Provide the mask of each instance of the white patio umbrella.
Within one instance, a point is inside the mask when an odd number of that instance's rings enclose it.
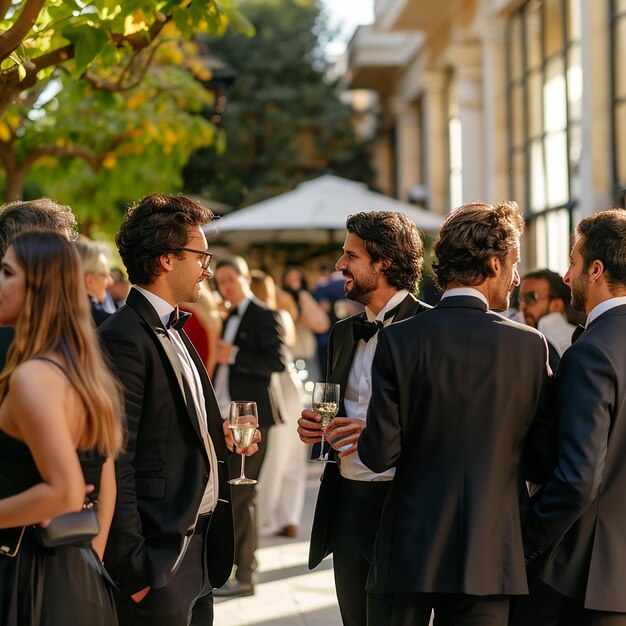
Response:
[[[370,191],[365,184],[351,181],[331,175],[325,175],[316,179],[301,183],[293,190],[229,214],[206,229],[207,236],[215,236],[215,229],[219,238],[252,243],[287,242],[323,243],[344,241],[345,225],[348,216],[363,211],[397,211],[405,214],[424,232],[432,234],[439,230],[444,218],[407,203]]]

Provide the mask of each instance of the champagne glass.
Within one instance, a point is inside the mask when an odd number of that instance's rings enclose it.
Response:
[[[324,454],[325,436],[325,430],[334,417],[337,415],[339,409],[340,393],[340,384],[317,382],[314,385],[312,400],[312,407],[315,412],[321,416],[321,424],[322,428],[320,453],[319,457],[309,460],[317,462],[336,462],[328,458],[328,453]]]
[[[235,446],[239,448],[246,448],[252,444],[258,424],[258,415],[256,402],[246,401],[230,401],[228,423],[232,434]],[[231,484],[236,485],[249,485],[256,484],[257,480],[252,479],[245,477],[245,455],[241,454],[241,472],[239,477],[227,481]]]

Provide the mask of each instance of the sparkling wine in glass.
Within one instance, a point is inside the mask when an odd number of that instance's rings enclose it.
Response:
[[[314,386],[312,398],[312,407],[315,412],[321,416],[321,424],[322,428],[321,439],[320,456],[310,461],[323,462],[336,462],[328,458],[328,453],[324,454],[325,436],[325,430],[332,420],[337,414],[339,409],[340,395],[340,384],[316,382]]]
[[[241,448],[246,448],[252,444],[258,424],[258,415],[256,402],[246,401],[230,401],[228,423],[236,447]],[[241,473],[238,478],[234,478],[228,481],[231,485],[248,485],[257,484],[256,480],[245,477],[245,455],[241,455]]]

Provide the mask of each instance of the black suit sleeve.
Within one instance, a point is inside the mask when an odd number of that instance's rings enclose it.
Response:
[[[231,367],[231,371],[238,374],[269,378],[273,372],[279,372],[285,369],[282,351],[283,341],[282,327],[277,313],[266,309],[259,308],[254,320],[255,324],[253,329],[254,339],[243,342],[238,346],[238,350],[234,363]]]
[[[558,463],[547,484],[541,497],[532,509],[525,532],[525,553],[528,560],[532,560],[556,542],[582,515],[597,495],[604,471],[612,412],[615,404],[615,379],[614,368],[603,352],[590,342],[579,342],[565,353],[561,361],[556,383],[557,387],[556,400],[558,418]]]
[[[366,427],[361,433],[358,444],[359,455],[364,464],[375,473],[380,473],[396,466],[401,453],[401,429],[398,402],[398,380],[390,343],[386,331],[382,330],[379,334],[377,347],[372,368],[372,394],[367,412]]]
[[[142,525],[137,504],[135,477],[135,471],[132,464],[135,454],[137,438],[142,412],[142,406],[145,383],[144,376],[146,369],[141,351],[137,349],[137,341],[135,337],[127,338],[118,333],[105,331],[102,336],[105,351],[110,357],[111,370],[123,384],[125,405],[126,439],[124,449],[116,461],[115,467],[117,486],[117,497],[115,513],[112,523],[111,535],[115,535],[115,546],[110,546],[116,553],[109,555],[115,564],[124,563],[123,567],[115,568],[121,591],[128,596],[150,585],[149,574],[142,533]]]

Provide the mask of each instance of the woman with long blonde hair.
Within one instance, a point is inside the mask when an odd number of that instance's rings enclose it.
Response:
[[[122,445],[121,396],[118,386],[104,362],[92,322],[78,255],[67,240],[50,230],[20,234],[8,248],[0,267],[0,326],[14,326],[16,333],[0,378],[0,623],[4,626],[49,626],[61,624],[109,626],[117,624],[112,598],[99,557],[103,554],[116,496],[113,462]],[[43,549],[36,540],[33,525],[82,508],[88,483],[96,487],[88,498],[97,499],[100,533],[91,546],[77,545]]]

